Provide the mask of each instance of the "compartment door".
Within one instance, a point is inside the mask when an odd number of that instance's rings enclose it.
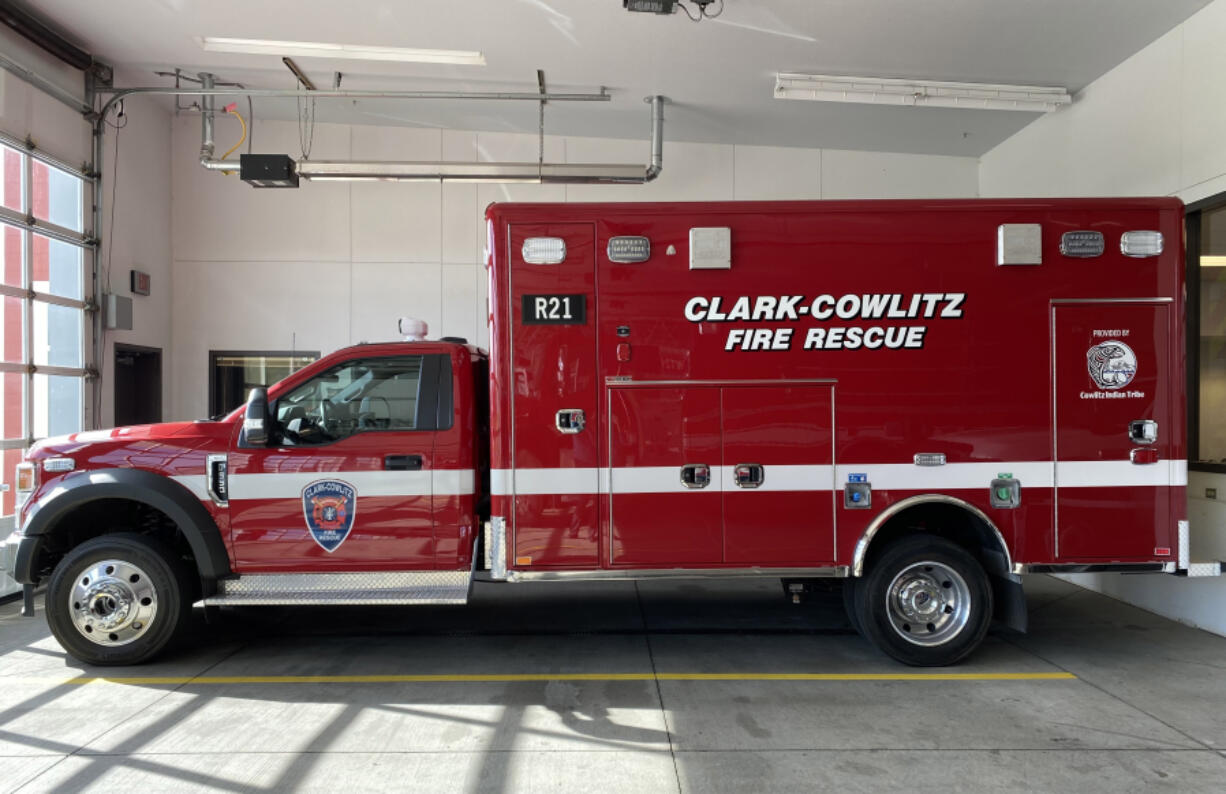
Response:
[[[1057,556],[1065,560],[1110,560],[1153,559],[1157,549],[1172,546],[1170,489],[1175,468],[1169,459],[1172,439],[1183,430],[1171,425],[1169,346],[1171,306],[1165,303],[1088,303],[1055,304],[1053,313],[1055,460]]]
[[[814,385],[725,387],[722,391],[723,411],[723,444],[724,562],[776,566],[821,565],[834,560],[833,435],[832,431],[833,387],[827,384]]]
[[[513,477],[514,501],[512,539],[515,567],[598,566],[598,426],[597,357],[595,323],[595,229],[591,223],[512,224],[510,234],[513,391]],[[525,262],[525,243],[533,239],[563,241],[562,261],[549,264]]]
[[[610,501],[611,553],[613,566],[648,567],[722,562],[722,554],[720,394],[719,387],[628,387],[610,389],[611,446],[609,479]]]

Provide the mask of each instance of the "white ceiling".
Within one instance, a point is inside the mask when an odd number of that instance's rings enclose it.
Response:
[[[320,86],[330,86],[334,70],[343,71],[345,88],[536,91],[535,69],[544,69],[550,91],[590,91],[606,85],[616,98],[610,103],[550,103],[546,119],[547,133],[647,138],[645,95],[662,93],[673,101],[666,113],[666,139],[979,156],[1036,118],[1035,113],[888,107],[773,100],[773,74],[785,71],[1062,86],[1075,92],[1187,18],[1210,0],[728,0],[721,18],[694,24],[679,14],[669,17],[626,12],[620,0],[83,0],[37,0],[31,6],[85,48],[142,84],[165,83],[150,70],[179,66],[195,71],[206,69],[254,87],[292,88],[295,82],[276,57],[204,53],[196,37],[216,36],[483,51],[487,66],[455,66],[299,59],[299,64]],[[537,131],[537,107],[530,103],[319,100],[318,119],[377,124],[397,123],[483,130]],[[295,118],[294,102],[258,100],[257,116]]]

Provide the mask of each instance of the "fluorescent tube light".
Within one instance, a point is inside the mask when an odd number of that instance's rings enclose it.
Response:
[[[1226,267],[1226,256],[1218,255],[1202,255],[1199,259],[1200,267]]]
[[[1036,112],[1050,112],[1073,101],[1066,89],[1051,87],[910,80],[881,78],[780,73],[776,75],[775,98],[901,106],[963,108]]]
[[[211,37],[203,37],[198,40],[205,51],[310,58],[319,58],[469,65],[486,65],[482,52],[468,51],[425,49],[307,42]]]

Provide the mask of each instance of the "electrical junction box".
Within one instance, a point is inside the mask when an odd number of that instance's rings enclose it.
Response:
[[[106,330],[133,330],[133,302],[131,298],[108,293],[103,295],[103,310]]]
[[[241,154],[240,159],[240,178],[254,187],[261,188],[295,188],[299,186],[299,179],[294,161],[290,156],[283,154]]]
[[[670,14],[674,12],[677,0],[623,0],[623,7],[632,12],[638,12],[662,14]]]

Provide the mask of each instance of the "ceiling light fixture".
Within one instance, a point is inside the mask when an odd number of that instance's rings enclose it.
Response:
[[[283,56],[307,58],[321,58],[422,63],[435,63],[484,66],[486,62],[482,53],[477,51],[444,50],[306,42],[213,37],[203,37],[198,40],[204,50],[214,52]]]
[[[1200,260],[1200,267],[1226,267],[1226,256],[1218,255],[1201,255]]]
[[[1035,112],[1050,112],[1071,102],[1072,98],[1066,89],[1054,87],[890,79],[884,78],[777,73],[774,98],[786,99],[903,106],[957,108]]]

